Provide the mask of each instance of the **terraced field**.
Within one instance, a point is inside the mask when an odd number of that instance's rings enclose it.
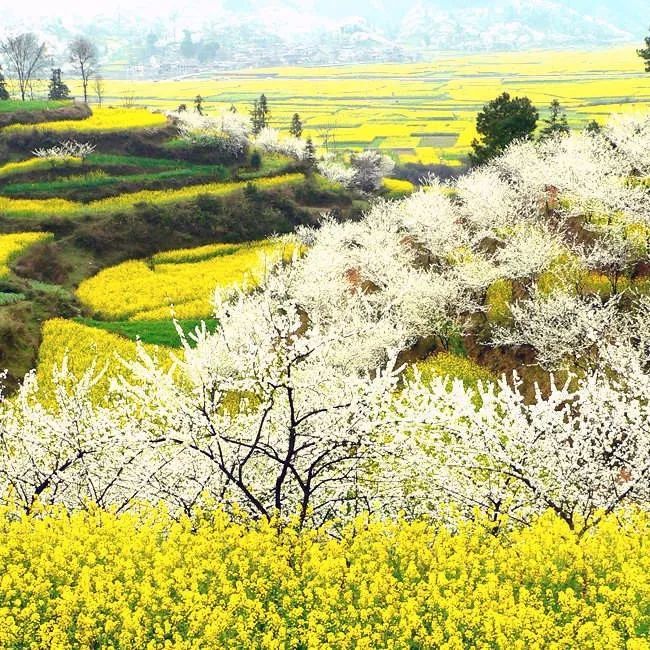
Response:
[[[570,123],[578,128],[592,119],[603,120],[607,114],[645,109],[650,101],[650,75],[644,74],[642,62],[635,54],[635,46],[593,52],[555,51],[458,56],[443,55],[431,63],[300,68],[273,68],[226,73],[217,72],[204,78],[153,81],[108,81],[106,91],[112,101],[128,100],[160,108],[174,108],[182,102],[190,106],[197,93],[203,97],[208,111],[218,111],[233,104],[241,111],[248,111],[253,100],[264,92],[269,99],[272,125],[287,130],[292,116],[297,111],[304,120],[306,133],[331,150],[375,148],[394,153],[401,162],[413,162],[458,164],[466,154],[475,135],[475,116],[485,102],[506,91],[516,95],[527,95],[544,112],[553,98],[557,98],[568,110]]]
[[[172,313],[187,332],[204,320],[213,328],[212,299],[215,287],[256,282],[270,260],[293,254],[280,240],[264,241],[269,234],[290,232],[298,224],[314,223],[322,211],[333,208],[344,214],[354,207],[348,191],[325,180],[289,156],[264,152],[253,165],[251,150],[234,156],[186,143],[164,114],[140,107],[94,107],[92,115],[69,121],[65,113],[51,113],[53,121],[32,122],[48,104],[38,101],[26,103],[9,116],[17,122],[0,129],[0,357],[9,368],[9,387],[15,387],[26,371],[37,365],[39,381],[46,391],[52,382],[52,370],[66,358],[75,370],[96,356],[116,370],[121,367],[114,353],[124,358],[135,355],[135,339],[167,349],[181,344]],[[61,139],[96,145],[96,149],[83,157],[54,154],[50,148]],[[386,191],[408,191],[397,181],[397,187]]]

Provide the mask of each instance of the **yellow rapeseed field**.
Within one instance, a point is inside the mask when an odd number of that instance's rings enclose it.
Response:
[[[204,194],[219,196],[226,195],[244,188],[250,182],[261,190],[279,186],[296,184],[303,180],[304,176],[298,173],[245,181],[201,184],[183,187],[179,189],[157,190],[145,190],[124,194],[95,201],[86,204],[62,199],[13,199],[0,197],[0,213],[7,217],[26,218],[41,218],[50,216],[73,217],[88,214],[98,214],[132,210],[136,203],[152,203],[158,205],[164,205],[193,200]]]
[[[10,273],[9,264],[13,259],[27,248],[33,244],[49,240],[54,236],[50,233],[36,232],[25,232],[21,233],[9,234],[0,235],[0,278],[6,277]]]
[[[40,396],[47,402],[52,395],[54,388],[53,373],[55,369],[60,369],[65,358],[70,371],[79,377],[94,363],[97,371],[105,370],[105,374],[93,389],[93,398],[99,402],[106,397],[111,379],[119,375],[128,375],[126,366],[119,360],[133,361],[137,355],[137,344],[133,341],[116,334],[61,318],[45,321],[42,330],[42,337],[37,366],[37,375]],[[159,348],[158,353],[161,359],[169,359],[169,354],[165,348]],[[145,344],[148,353],[154,353],[158,347]]]
[[[650,514],[641,512],[611,515],[581,539],[551,512],[527,528],[496,537],[481,523],[459,523],[455,530],[424,522],[356,521],[335,538],[325,530],[280,529],[266,521],[234,523],[219,511],[207,511],[177,521],[159,509],[118,515],[92,508],[70,514],[58,509],[27,516],[7,509],[0,511],[0,566],[0,647],[57,650],[84,648],[155,650],[243,649],[376,650],[493,650],[649,650],[650,556],[646,549],[650,528]]]
[[[458,164],[476,135],[475,120],[484,103],[505,91],[515,95],[526,95],[544,112],[555,97],[567,108],[571,126],[580,127],[592,119],[603,121],[612,112],[646,110],[650,101],[650,76],[646,74],[633,45],[594,51],[547,51],[473,54],[460,56],[439,54],[432,62],[408,64],[379,64],[307,67],[286,67],[224,72],[204,78],[150,81],[106,80],[106,100],[118,103],[127,97],[150,107],[172,109],[183,103],[190,105],[197,94],[202,95],[207,112],[218,113],[234,104],[240,112],[247,113],[254,98],[265,92],[271,109],[271,125],[287,131],[295,111],[299,113],[304,123],[304,137],[310,136],[321,146],[327,136],[329,150],[374,148],[392,152],[402,162],[413,162]]]
[[[197,247],[171,250],[158,253],[151,258],[154,264],[195,262],[223,255],[228,255],[236,252],[246,245],[244,244],[237,244],[218,243]]]
[[[5,127],[4,131],[8,133],[15,132],[34,131],[74,132],[81,134],[99,131],[116,131],[126,129],[137,129],[161,126],[167,122],[166,116],[161,113],[154,113],[149,110],[141,108],[93,107],[92,117],[82,120],[66,120],[40,123],[36,124],[16,124]]]
[[[76,167],[80,166],[82,162],[80,158],[69,157],[62,160],[57,160],[53,161],[40,158],[31,158],[23,161],[7,163],[0,167],[0,179],[7,178],[19,174],[48,170],[54,167]]]
[[[161,253],[150,260],[138,260],[128,261],[102,271],[79,286],[77,294],[83,304],[101,318],[112,319],[154,320],[171,318],[173,305],[174,315],[179,318],[206,318],[212,314],[212,300],[215,288],[247,283],[253,286],[270,262],[278,257],[292,254],[292,248],[273,241],[264,241],[228,248],[222,245]]]
[[[412,376],[416,368],[424,382],[428,382],[437,377],[449,377],[461,379],[466,386],[476,388],[479,383],[486,384],[492,382],[496,382],[497,378],[487,369],[469,359],[446,352],[442,352],[433,355],[424,360],[418,362],[406,371],[407,378]]]
[[[385,178],[383,182],[383,187],[388,191],[390,198],[397,198],[406,196],[415,191],[415,186],[410,181],[391,178]]]

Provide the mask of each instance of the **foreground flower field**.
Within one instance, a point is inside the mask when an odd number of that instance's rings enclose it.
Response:
[[[291,527],[280,530],[271,523],[237,523],[213,509],[176,522],[161,510],[117,515],[94,509],[69,515],[59,509],[29,517],[2,511],[0,563],[5,569],[0,582],[0,648],[64,650],[75,648],[127,649],[133,648],[189,650],[202,648],[343,650],[348,649],[553,649],[650,648],[650,555],[647,551],[650,518],[646,512],[628,512],[609,517],[581,539],[550,512],[526,528],[497,538],[481,523],[461,523],[455,533],[443,526],[423,523],[353,521],[335,538],[324,529],[299,532]]]

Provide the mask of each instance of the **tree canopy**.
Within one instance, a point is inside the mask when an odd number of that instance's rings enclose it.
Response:
[[[477,130],[482,140],[475,139],[472,144],[473,151],[469,156],[473,164],[480,164],[501,153],[511,143],[516,140],[528,138],[535,130],[539,116],[538,111],[527,97],[511,97],[509,93],[505,92],[484,106],[483,110],[477,116]]]

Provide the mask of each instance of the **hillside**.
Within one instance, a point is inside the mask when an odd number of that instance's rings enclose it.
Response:
[[[204,194],[190,205],[192,217],[183,223],[184,204],[172,200],[173,213],[154,203],[105,215],[88,201],[85,211],[58,218],[58,230],[41,242],[13,242],[30,248],[13,262],[16,283],[52,294],[65,290],[86,321],[51,320],[45,327],[36,384],[27,381],[19,393],[26,398],[4,408],[30,409],[31,398],[42,400],[43,408],[67,409],[67,399],[83,405],[82,438],[92,440],[97,422],[115,432],[137,421],[139,434],[121,433],[119,449],[103,448],[96,458],[118,474],[146,428],[176,432],[153,453],[188,454],[187,460],[159,474],[153,483],[139,484],[150,460],[129,463],[127,480],[106,489],[102,503],[124,498],[121,491],[136,480],[138,497],[184,509],[201,498],[196,485],[217,493],[225,507],[241,507],[253,516],[269,516],[274,507],[324,525],[336,507],[344,517],[350,489],[360,490],[359,500],[388,512],[434,513],[451,499],[460,510],[481,503],[486,515],[526,522],[550,506],[573,528],[590,527],[604,511],[645,497],[650,449],[646,432],[650,302],[650,227],[647,220],[650,122],[646,117],[614,119],[602,133],[577,132],[542,141],[514,143],[503,155],[446,185],[435,180],[402,200],[374,202],[362,218],[293,222],[294,236],[244,245],[239,240],[195,247],[216,215],[195,212],[214,205],[215,195]],[[279,182],[286,205],[307,180],[285,174],[260,180],[257,189],[231,190],[243,212],[274,203],[274,190],[264,194],[264,183]],[[37,261],[73,258],[83,260],[56,288],[31,278],[54,265]],[[48,479],[58,484],[52,498],[76,504],[82,497],[72,470]],[[89,235],[107,215],[111,221],[102,246]],[[218,460],[209,451],[216,430],[223,432]],[[138,245],[161,250],[130,260]],[[174,312],[180,321],[177,333],[163,327]],[[29,494],[32,471],[15,478]],[[310,483],[303,473],[318,472],[325,482]],[[16,217],[13,225],[34,224],[34,217]],[[116,238],[124,222],[132,229],[127,237]],[[132,340],[139,335],[146,344],[139,348]],[[242,473],[235,481],[230,462]],[[616,446],[615,462],[606,450]],[[242,461],[240,445],[250,449]],[[179,348],[176,362],[169,347]]]
[[[1,112],[18,123],[0,129],[0,152],[5,158],[0,167],[0,243],[14,236],[1,233],[43,233],[49,236],[32,245],[7,249],[0,293],[0,358],[9,371],[8,384],[14,389],[25,373],[36,364],[43,322],[55,317],[76,318],[95,315],[80,302],[75,292],[80,282],[102,269],[130,259],[145,258],[167,250],[220,242],[238,244],[314,223],[322,210],[334,210],[346,217],[359,209],[353,194],[309,172],[299,161],[278,153],[263,154],[258,167],[251,167],[251,152],[246,149],[232,156],[182,142],[177,127],[163,115],[140,109],[96,108],[69,120],[79,104],[43,111],[38,104],[30,112],[29,103],[18,112]],[[130,336],[147,339],[147,329],[166,329],[155,322],[130,329]],[[89,144],[89,152],[80,157],[74,147],[79,143]],[[164,321],[171,314],[163,301],[159,318]],[[61,153],[59,142],[72,143],[71,152]],[[196,316],[210,317],[210,306]],[[207,302],[212,286],[200,298]],[[208,277],[217,282],[218,270]]]
[[[650,78],[633,48],[453,54],[405,64],[403,58],[457,41],[484,50],[543,38],[617,40],[633,12],[589,11],[585,2],[415,2],[413,7],[378,1],[350,5],[223,3],[177,6],[174,21],[154,21],[171,8],[165,0],[139,21],[137,0],[117,13],[121,0],[94,5],[62,0],[69,9],[50,26],[54,35],[73,33],[84,17],[94,17],[92,38],[106,38],[101,58],[125,75],[98,81],[97,103],[41,99],[37,80],[16,90],[14,73],[0,86],[0,650],[650,650],[650,89]],[[368,57],[366,65],[296,66],[313,47],[324,60]],[[54,68],[49,97],[65,97],[64,72]],[[24,33],[13,44],[43,56],[40,40]],[[222,47],[240,64],[235,72],[220,72]],[[95,63],[92,44],[78,39],[70,48]],[[298,51],[291,66],[270,66],[278,51],[291,58]],[[61,50],[51,63],[71,59]]]

